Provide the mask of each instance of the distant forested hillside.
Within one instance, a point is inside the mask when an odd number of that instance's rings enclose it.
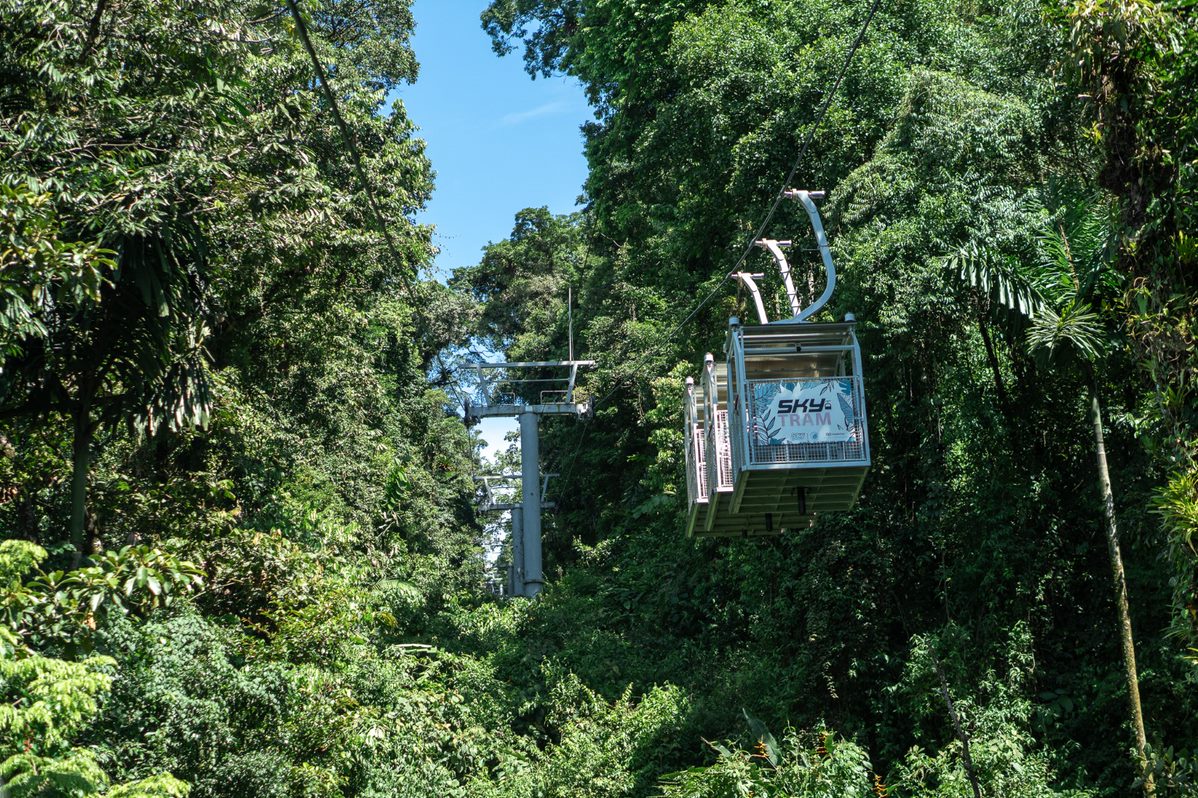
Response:
[[[480,19],[500,54],[521,58],[533,76],[568,75],[582,82],[596,116],[583,130],[589,173],[577,215],[522,210],[510,235],[443,284],[429,277],[430,231],[414,221],[432,191],[432,165],[393,90],[419,75],[409,0],[300,1],[0,0],[0,778],[8,795],[142,798],[771,796],[880,798],[1198,796],[1198,298],[1195,194],[1198,190],[1198,29],[1190,0],[960,2],[845,0],[494,0]],[[794,166],[793,187],[828,192],[821,205],[841,279],[824,321],[855,313],[863,351],[874,463],[856,508],[772,539],[688,540],[680,413],[684,379],[722,345],[729,315],[750,316],[749,299],[726,278]],[[488,350],[518,361],[566,357],[567,292],[572,290],[575,351],[599,362],[581,383],[596,416],[543,424],[542,470],[559,473],[545,530],[546,590],[531,602],[492,594],[486,521],[475,514],[478,439],[460,420],[463,353]],[[767,234],[792,239],[801,291],[823,280],[802,207],[780,204]],[[768,279],[771,313],[785,299]]]

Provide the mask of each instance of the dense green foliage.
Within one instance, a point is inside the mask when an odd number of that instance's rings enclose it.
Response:
[[[562,218],[538,208],[518,213],[512,233],[443,285],[421,277],[432,247],[414,217],[431,192],[431,170],[395,90],[418,75],[408,0],[302,2],[370,186],[364,187],[285,5],[227,0],[0,0],[0,620],[0,778],[11,796],[672,796],[1124,796],[1140,789],[1105,529],[1118,517],[1156,795],[1198,795],[1198,543],[1193,266],[1198,38],[1187,2],[882,3],[824,119],[815,116],[872,4],[861,0],[495,0],[481,19],[500,53],[522,48],[530,72],[577,77],[592,101],[585,210]],[[875,465],[856,509],[775,539],[695,543],[682,535],[680,386],[746,303],[724,280],[808,135],[796,186],[829,191],[824,213],[842,277],[830,318],[852,310],[861,323]],[[582,389],[597,400],[593,421],[545,423],[544,470],[560,472],[545,538],[548,589],[531,603],[492,596],[475,501],[476,444],[456,415],[460,359],[482,348],[529,360],[567,354],[566,288],[573,288],[577,352],[600,361]],[[1105,418],[1116,513],[1105,513],[1095,463],[1094,412]],[[783,204],[768,231],[809,247],[802,210]],[[795,258],[806,297],[820,287],[813,260]]]

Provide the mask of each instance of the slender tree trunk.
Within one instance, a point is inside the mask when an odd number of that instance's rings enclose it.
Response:
[[[98,38],[103,15],[107,5],[108,0],[98,0],[89,24],[87,36],[77,60],[81,63],[89,56]]]
[[[73,560],[77,567],[85,554],[85,532],[87,485],[90,468],[91,447],[94,431],[90,416],[89,403],[81,402],[74,415],[73,460],[72,466],[70,540],[75,550]]]
[[[1148,767],[1146,752],[1146,735],[1142,711],[1126,579],[1121,556],[1113,494],[1105,448],[1101,407],[1099,402],[1097,389],[1094,385],[1091,389],[1091,408],[1094,428],[1095,446],[1100,488],[1102,494],[1108,551],[1112,568],[1124,662],[1125,666],[1132,723],[1134,729],[1138,762],[1142,778],[1145,798],[1155,798],[1154,781]]]
[[[969,736],[962,725],[948,688],[948,683],[938,658],[933,650],[932,658],[934,669],[939,682],[942,697],[946,704],[948,712],[956,734],[962,745],[962,762],[973,791],[974,798],[983,798],[980,786],[972,760]]]
[[[978,321],[978,328],[983,341],[988,363],[994,382],[1000,409],[1007,424],[1008,430],[1013,432],[1015,428],[1014,416],[1014,409],[1005,383],[992,339],[989,333],[984,315],[979,312]]]

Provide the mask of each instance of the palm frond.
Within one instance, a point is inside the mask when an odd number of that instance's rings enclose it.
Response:
[[[1102,353],[1106,336],[1100,318],[1087,303],[1074,301],[1059,312],[1047,307],[1033,319],[1027,334],[1028,349],[1046,351],[1051,355],[1064,346],[1069,346],[1076,350],[1087,360],[1095,359]]]
[[[1032,319],[1046,307],[1044,298],[1035,285],[1020,272],[1018,262],[1013,258],[979,246],[976,241],[969,241],[946,261],[961,281],[974,287],[992,302],[1026,319]]]
[[[1118,241],[1110,204],[1100,197],[1086,196],[1075,199],[1062,207],[1037,235],[1039,260],[1038,271],[1054,287],[1045,294],[1056,296],[1055,306],[1060,307],[1073,297],[1092,303],[1100,296],[1119,290],[1120,276],[1111,266]]]
[[[963,246],[947,260],[962,281],[973,286],[993,303],[1029,322],[1026,338],[1029,349],[1052,354],[1066,347],[1087,359],[1097,358],[1105,349],[1108,335],[1094,306],[1119,287],[1119,276],[1111,267],[1114,238],[1110,204],[1099,198],[1086,196],[1062,204],[1061,209],[1045,218],[1043,228],[1036,232],[1034,250],[1022,258],[981,245],[975,239]]]

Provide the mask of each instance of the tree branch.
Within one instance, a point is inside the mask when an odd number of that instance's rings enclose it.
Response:
[[[108,0],[97,0],[97,4],[89,24],[87,36],[82,49],[77,60],[80,64],[90,55],[98,38],[103,14],[107,6]]]

